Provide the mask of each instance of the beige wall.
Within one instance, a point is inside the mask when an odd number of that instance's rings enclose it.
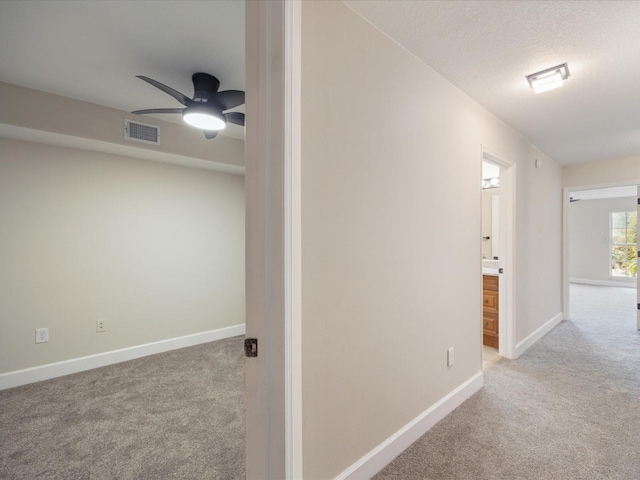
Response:
[[[628,284],[629,280],[611,277],[610,238],[610,212],[635,211],[637,206],[635,197],[586,200],[570,203],[568,212],[569,220],[570,276],[573,279],[581,279],[607,281],[621,281]]]
[[[206,139],[201,130],[142,115],[134,115],[130,113],[74,99],[0,82],[0,127],[6,125],[103,142],[120,146],[125,146],[153,153],[163,153],[235,166],[244,166],[244,141],[220,134],[214,141]],[[124,140],[124,118],[144,123],[155,125],[161,127],[161,145],[158,146]]]
[[[481,370],[481,203],[481,144],[517,162],[517,341],[526,337],[561,311],[561,168],[498,119],[339,2],[321,1],[302,3],[302,221],[303,441],[305,479],[332,479],[432,405]],[[446,354],[448,347],[455,347],[455,366],[447,369]],[[542,160],[541,169],[534,169],[535,157]]]
[[[244,323],[244,177],[78,150],[0,139],[0,223],[2,227],[0,250],[0,373],[180,336]],[[34,329],[49,327],[50,343],[35,345]],[[107,332],[95,334],[95,321],[107,319]]]
[[[516,282],[516,342],[521,342],[534,332],[544,323],[562,311],[562,178],[561,167],[551,160],[544,161],[544,155],[530,151],[517,159],[526,159],[518,164],[517,195],[516,247],[517,251]],[[541,168],[535,168],[532,155],[542,159]]]
[[[602,161],[579,164],[567,166],[563,168],[563,187],[570,187],[603,186],[614,184],[640,184],[640,156],[633,156],[629,157],[618,158]]]

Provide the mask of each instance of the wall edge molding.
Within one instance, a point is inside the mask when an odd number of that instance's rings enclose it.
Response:
[[[80,372],[160,353],[245,334],[245,324],[232,326],[168,339],[91,355],[0,374],[0,390],[6,389]]]
[[[559,324],[564,319],[564,312],[560,312],[554,316],[540,327],[516,345],[516,354],[515,358],[517,358],[537,342]]]
[[[186,156],[167,152],[138,148],[133,145],[123,145],[104,141],[45,131],[7,124],[0,124],[0,137],[9,139],[67,148],[103,153],[175,165],[190,168],[196,168],[243,176],[245,172],[245,167]]]
[[[336,477],[335,480],[352,480],[370,478],[381,470],[395,458],[440,421],[483,387],[483,372],[478,372],[438,401],[368,453]]]

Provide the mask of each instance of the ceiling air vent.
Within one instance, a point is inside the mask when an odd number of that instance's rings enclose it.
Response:
[[[160,145],[160,128],[154,125],[146,124],[131,120],[125,119],[124,130],[125,139],[154,145]]]

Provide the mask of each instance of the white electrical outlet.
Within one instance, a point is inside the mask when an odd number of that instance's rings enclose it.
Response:
[[[448,349],[447,354],[447,363],[448,367],[452,367],[454,363],[454,348],[452,347]]]
[[[96,323],[96,333],[106,332],[106,320],[97,320]]]
[[[36,333],[35,338],[35,342],[36,344],[41,343],[45,343],[49,341],[49,335],[48,328],[42,328],[34,330]]]

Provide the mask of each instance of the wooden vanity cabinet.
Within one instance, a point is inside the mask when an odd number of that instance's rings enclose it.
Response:
[[[499,330],[498,320],[499,316],[499,295],[498,288],[499,276],[483,275],[483,344],[491,347],[498,348]]]

